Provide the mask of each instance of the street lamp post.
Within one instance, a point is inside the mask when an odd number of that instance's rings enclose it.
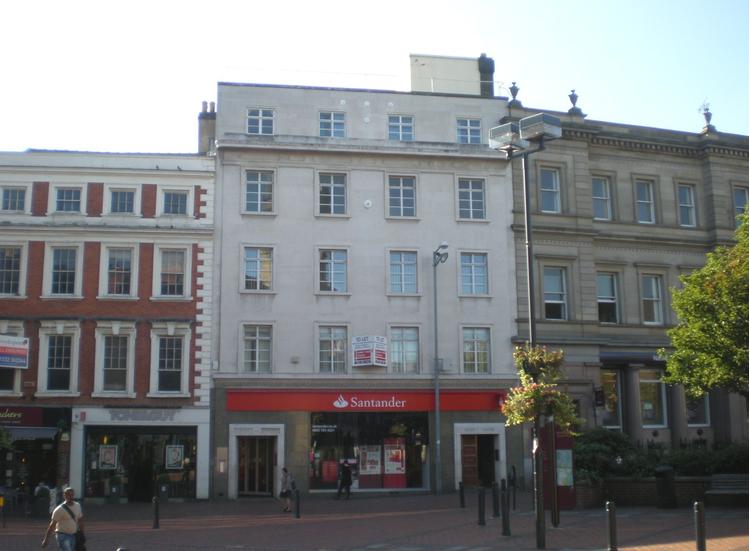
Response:
[[[532,230],[530,206],[530,186],[528,159],[531,154],[544,150],[546,141],[562,137],[561,122],[557,117],[542,113],[522,118],[519,122],[511,122],[490,129],[490,147],[498,150],[505,154],[507,161],[521,157],[522,168],[525,232],[528,320],[529,334],[528,345],[533,348],[536,344],[536,333]],[[545,537],[545,522],[543,484],[543,458],[540,445],[541,431],[541,416],[536,414],[532,431],[532,444],[536,542],[538,550],[546,547]],[[534,382],[538,382],[538,373],[531,372]],[[528,149],[533,142],[535,149]],[[524,372],[528,370],[528,366],[524,366]]]
[[[435,493],[439,495],[442,491],[441,447],[440,426],[440,364],[438,356],[438,322],[437,277],[437,266],[446,261],[448,257],[448,253],[444,252],[448,247],[448,243],[444,240],[433,252],[432,264],[433,266],[433,294],[434,348],[434,405],[435,435],[435,444],[434,448],[435,456]]]

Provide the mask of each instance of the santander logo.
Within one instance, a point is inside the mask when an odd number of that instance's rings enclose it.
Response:
[[[348,407],[349,404],[344,397],[340,394],[337,399],[333,402],[333,406],[340,409],[340,408],[344,408]]]

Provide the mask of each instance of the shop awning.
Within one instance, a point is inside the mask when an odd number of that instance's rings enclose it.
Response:
[[[3,429],[9,432],[13,441],[18,440],[50,439],[54,438],[58,431],[57,427],[18,427],[4,426]]]

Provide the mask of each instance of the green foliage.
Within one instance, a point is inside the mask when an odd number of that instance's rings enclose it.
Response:
[[[748,461],[748,446],[746,442],[729,444],[717,449],[697,448],[673,449],[663,450],[659,448],[640,448],[635,446],[625,434],[600,427],[576,436],[574,446],[574,458],[576,469],[576,479],[581,480],[597,481],[612,476],[635,477],[652,477],[655,469],[658,465],[671,465],[675,470],[675,474],[681,476],[707,476],[718,473],[746,473]]]
[[[556,384],[564,358],[562,350],[549,351],[544,347],[537,346],[533,347],[527,346],[515,348],[514,358],[521,383],[519,387],[512,388],[502,406],[502,411],[506,417],[506,422],[509,426],[533,421],[539,415],[553,415],[558,426],[569,430],[580,421],[575,414],[575,407],[570,397],[559,390]]]
[[[678,326],[668,331],[674,349],[671,353],[661,349],[660,354],[667,359],[667,374],[664,380],[670,384],[682,383],[687,393],[695,397],[699,397],[713,388],[726,388],[748,398],[748,217],[745,213],[741,218],[742,222],[735,234],[736,244],[732,247],[720,247],[707,255],[707,262],[704,267],[680,278],[684,288],[672,290],[673,306],[680,320]]]

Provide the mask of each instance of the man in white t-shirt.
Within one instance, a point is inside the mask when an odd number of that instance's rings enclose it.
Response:
[[[63,491],[64,503],[55,508],[52,513],[51,520],[44,537],[41,546],[45,548],[52,533],[54,531],[59,550],[62,551],[75,551],[75,535],[78,530],[83,531],[83,515],[80,504],[74,500],[74,489],[67,487]]]

